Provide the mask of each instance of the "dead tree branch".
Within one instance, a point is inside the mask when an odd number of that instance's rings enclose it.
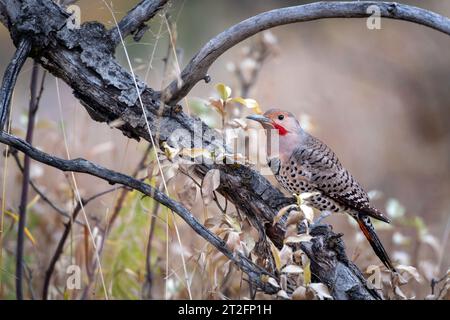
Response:
[[[181,73],[182,85],[178,87],[178,80],[174,80],[163,92],[162,96],[167,104],[174,105],[189,93],[192,88],[207,75],[207,71],[215,60],[230,48],[257,33],[274,27],[294,23],[333,18],[360,18],[369,17],[373,12],[366,10],[371,6],[377,6],[380,10],[381,17],[412,22],[426,26],[450,35],[450,19],[430,11],[416,7],[393,2],[375,1],[361,1],[343,2],[322,1],[308,4],[272,10],[257,15],[247,19],[231,27],[210,40],[205,45],[191,60]]]
[[[116,172],[81,158],[71,160],[67,160],[52,156],[33,147],[25,141],[2,131],[0,134],[0,142],[8,145],[26,154],[31,158],[35,160],[66,172],[67,171],[83,173],[98,177],[112,184],[120,184],[136,190],[154,199],[176,213],[198,234],[211,244],[218,250],[231,260],[244,272],[249,275],[249,280],[266,293],[273,294],[277,292],[278,288],[267,282],[263,282],[263,275],[273,276],[244,256],[239,253],[233,253],[226,245],[225,241],[214,234],[204,226],[183,206],[160,191],[141,181],[121,173]]]

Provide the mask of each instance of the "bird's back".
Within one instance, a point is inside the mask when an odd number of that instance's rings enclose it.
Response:
[[[388,221],[379,211],[370,205],[368,196],[365,191],[348,170],[343,167],[335,153],[324,143],[318,139],[306,133],[304,138],[285,163],[280,163],[277,176],[278,181],[288,190],[293,193],[298,193],[318,191],[321,194],[319,202],[319,209],[327,209],[333,211],[345,211],[349,209],[355,211],[380,219],[384,221]]]

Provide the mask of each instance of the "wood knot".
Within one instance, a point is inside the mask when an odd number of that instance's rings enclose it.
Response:
[[[204,83],[209,83],[211,81],[211,77],[207,74],[203,77],[203,80],[206,82]]]

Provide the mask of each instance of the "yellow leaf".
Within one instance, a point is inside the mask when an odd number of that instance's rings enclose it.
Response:
[[[215,87],[217,91],[218,92],[221,99],[225,101],[231,96],[231,88],[222,83],[220,83],[215,86]]]
[[[309,258],[304,268],[303,269],[304,281],[304,285],[309,285],[311,282],[311,276],[310,263]]]
[[[27,237],[32,243],[35,247],[36,243],[36,241],[27,227],[25,227],[24,230],[24,232]],[[19,216],[16,214],[7,210],[5,210],[5,213],[9,216],[16,222],[20,221],[19,220]]]
[[[33,245],[34,246],[36,245],[36,241],[32,235],[27,227],[25,227],[24,230],[25,235],[26,235]]]
[[[70,300],[70,295],[68,290],[65,290],[63,294],[63,300]]]
[[[169,228],[171,231],[175,230],[174,227],[174,219],[177,217],[172,213],[170,213],[168,208],[165,208],[167,215],[165,216],[166,220],[167,225],[168,223]]]
[[[230,100],[232,101],[241,104],[250,109],[253,109],[254,112],[258,114],[262,114],[262,111],[257,101],[253,99],[248,99],[250,98],[245,99],[241,97],[237,97]]]
[[[174,148],[168,145],[167,142],[163,142],[162,146],[164,150],[165,154],[169,160],[173,160],[176,155],[178,154],[179,150],[179,149]]]
[[[274,260],[277,270],[280,271],[281,267],[281,261],[280,254],[278,249],[271,241],[270,243],[271,251],[274,258]]]
[[[236,102],[245,106],[247,106],[246,103],[245,99],[241,97],[236,97],[231,99],[232,102]]]
[[[27,205],[26,207],[27,211],[29,209],[37,203],[40,198],[40,195],[36,195]]]

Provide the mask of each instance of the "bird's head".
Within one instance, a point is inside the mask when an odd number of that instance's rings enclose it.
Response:
[[[246,118],[252,120],[259,122],[267,131],[273,129],[277,130],[280,136],[284,136],[290,133],[297,133],[302,130],[299,123],[293,114],[289,112],[278,109],[270,109],[262,115],[251,115]]]

